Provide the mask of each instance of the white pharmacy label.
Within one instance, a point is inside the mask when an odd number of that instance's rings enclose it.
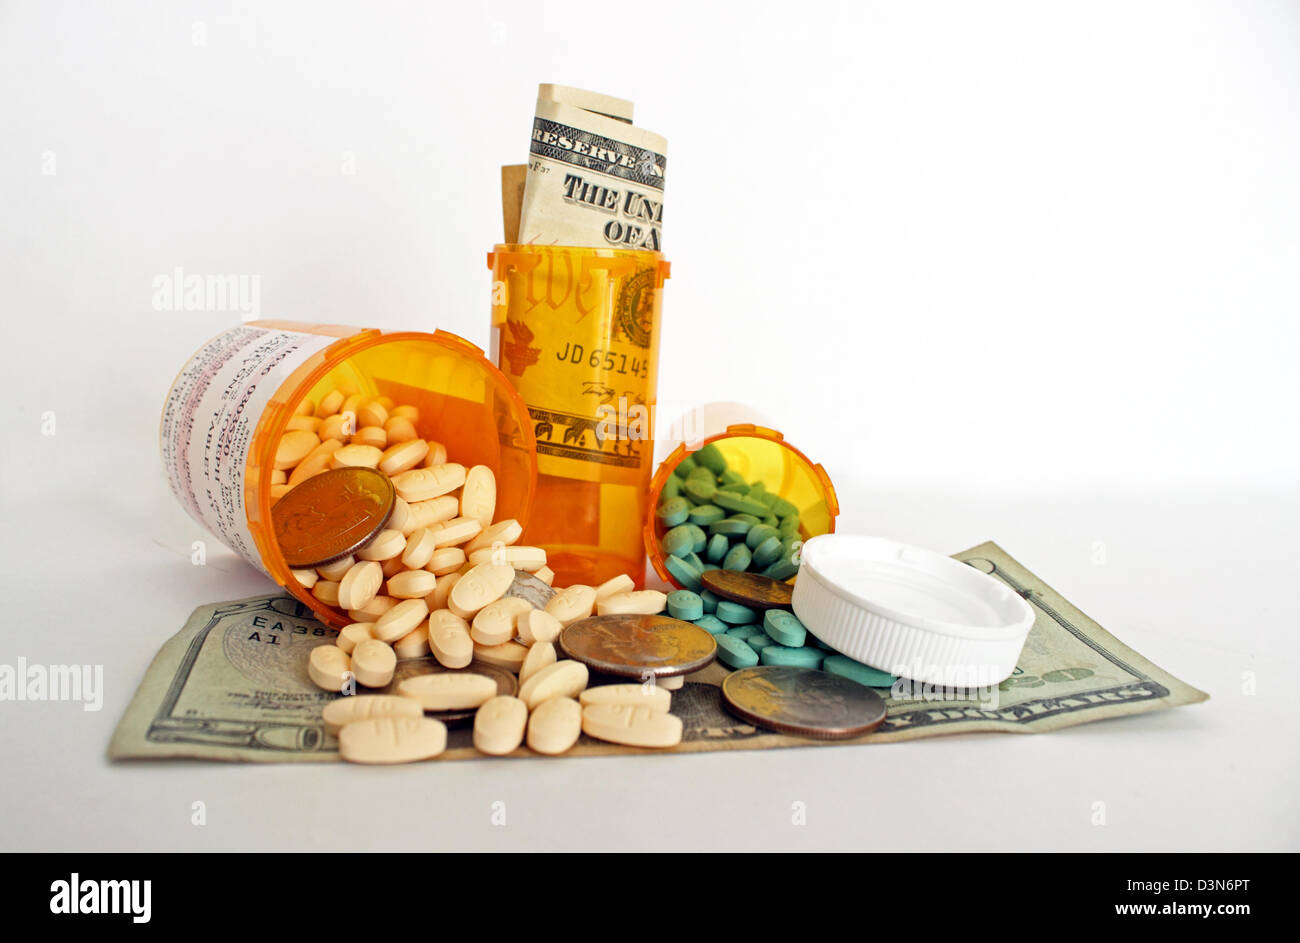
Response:
[[[191,516],[256,567],[266,573],[249,529],[245,504],[245,475],[249,447],[265,407],[282,384],[306,359],[336,342],[336,337],[240,325],[221,334],[203,346],[179,374],[165,402],[160,435],[162,457],[171,488]]]

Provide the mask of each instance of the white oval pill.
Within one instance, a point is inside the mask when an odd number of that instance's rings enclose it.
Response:
[[[328,703],[321,712],[327,734],[337,735],[338,730],[349,723],[381,717],[399,717],[418,718],[424,715],[418,703],[406,698],[390,695],[361,694],[343,697]]]
[[[490,646],[498,645],[514,638],[516,634],[516,619],[523,613],[532,609],[531,603],[516,597],[504,597],[487,605],[476,614],[472,622],[471,635],[474,641],[480,644]]]
[[[521,684],[526,681],[539,670],[557,662],[557,652],[552,642],[536,642],[529,647],[528,652],[519,668],[518,679]]]
[[[447,451],[445,445],[434,440],[426,440],[430,451],[422,463],[422,467],[428,468],[442,465],[447,462]]]
[[[434,551],[429,560],[425,565],[425,569],[439,576],[447,575],[455,572],[465,565],[466,559],[464,551],[458,547],[440,547]]]
[[[409,633],[392,643],[394,651],[399,659],[411,659],[425,656],[431,652],[428,640],[427,623],[423,622]]]
[[[317,567],[317,572],[322,579],[333,581],[341,581],[348,571],[355,565],[356,561],[352,554]]]
[[[439,663],[448,668],[464,668],[472,662],[474,647],[470,634],[470,627],[463,619],[446,609],[439,609],[430,613],[427,626],[429,646],[432,654]]]
[[[427,598],[430,610],[446,609],[448,605],[448,599],[454,587],[461,577],[461,573],[453,572],[445,574],[435,572],[438,578],[434,591]]]
[[[314,569],[293,569],[291,572],[296,582],[303,587],[307,589],[311,589],[320,577]]]
[[[675,676],[660,677],[655,679],[655,683],[657,687],[669,692],[682,688],[685,683],[685,675],[673,675]]]
[[[587,687],[589,676],[587,665],[574,660],[562,660],[538,670],[519,686],[518,696],[532,710],[541,703],[555,697],[574,698]]]
[[[356,553],[358,559],[370,561],[387,561],[400,555],[406,547],[406,539],[399,530],[389,528],[379,532],[370,542]]]
[[[448,463],[429,468],[417,468],[406,471],[393,477],[392,482],[398,494],[410,503],[423,501],[448,494],[464,485],[466,471],[463,465]]]
[[[391,477],[416,468],[428,453],[428,443],[413,437],[388,446],[382,454],[377,467],[383,472]]]
[[[533,573],[534,576],[549,586],[553,584],[555,577],[554,571],[548,566],[543,566]]]
[[[496,667],[500,667],[517,673],[520,669],[528,652],[528,648],[514,641],[509,641],[495,646],[485,646],[474,642],[474,659]]]
[[[590,616],[596,601],[594,588],[581,584],[576,584],[556,592],[546,607],[546,611],[553,616],[564,626]]]
[[[340,692],[351,679],[351,663],[347,653],[334,644],[318,645],[310,651],[308,662],[308,673],[310,678],[317,686],[330,691]]]
[[[472,518],[458,517],[444,523],[434,531],[436,543],[440,547],[452,546],[462,544],[480,533],[482,528],[479,522]]]
[[[651,748],[665,748],[675,746],[681,742],[683,727],[681,719],[675,715],[645,706],[620,703],[592,704],[582,709],[581,730],[591,737],[619,744]]]
[[[436,577],[433,573],[420,569],[402,571],[388,579],[387,586],[388,594],[394,598],[403,599],[423,598],[429,595],[434,589],[436,585]]]
[[[395,652],[390,645],[378,639],[372,638],[359,641],[351,654],[351,667],[358,683],[367,687],[383,687],[392,682],[397,660]]]
[[[416,700],[426,711],[476,708],[499,693],[496,681],[486,676],[469,672],[449,672],[421,675],[405,679],[398,684],[399,695]]]
[[[385,422],[384,427],[390,444],[397,444],[418,439],[418,433],[414,424],[410,418],[395,415],[390,412],[389,419]],[[427,454],[428,448],[427,442],[422,442],[423,448],[420,461]]]
[[[498,563],[511,565],[515,569],[527,572],[534,572],[546,565],[547,555],[545,549],[529,546],[496,546],[479,549],[469,556],[469,561],[476,565],[483,563]]]
[[[401,556],[402,564],[411,569],[419,569],[425,567],[437,548],[433,530],[429,528],[419,528],[411,533]]]
[[[664,712],[670,710],[672,694],[663,687],[634,683],[621,683],[588,688],[579,694],[579,701],[585,707],[597,704],[623,704],[643,706],[653,710]]]
[[[410,512],[413,529],[422,528],[428,528],[433,529],[437,525],[455,518],[458,514],[459,506],[457,498],[451,494],[424,501],[417,502],[408,505]]]
[[[506,755],[518,748],[522,742],[528,719],[528,709],[522,701],[515,697],[500,695],[491,698],[480,706],[476,712],[473,731],[473,742],[476,749],[488,755]]]
[[[531,609],[521,613],[516,619],[516,631],[519,638],[528,643],[554,642],[559,635],[563,627],[559,620],[550,613],[542,610]]]
[[[350,439],[350,444],[365,445],[380,449],[381,453],[387,446],[387,435],[383,427],[371,426],[361,427]],[[380,461],[382,462],[382,453]]]
[[[395,497],[393,509],[387,524],[388,528],[401,531],[404,536],[408,536],[416,529],[412,526],[408,531],[408,523],[410,523],[410,507],[401,497]]]
[[[283,470],[291,469],[301,462],[316,446],[320,444],[320,440],[315,432],[304,429],[295,429],[287,432],[281,437],[276,449],[273,468]]]
[[[514,580],[515,572],[511,566],[500,564],[483,564],[472,568],[462,576],[451,592],[448,603],[453,604],[458,614],[467,613],[471,616],[490,603],[496,601],[507,591]]]
[[[335,450],[331,456],[330,464],[333,469],[348,467],[361,467],[376,468],[382,456],[381,450],[375,446],[358,444],[349,444]]]
[[[374,598],[358,609],[348,611],[349,618],[356,622],[374,622],[387,611],[396,605],[397,601],[385,595],[381,595]]]
[[[350,567],[340,582],[338,606],[347,610],[359,609],[376,596],[383,584],[383,569],[379,563],[368,561],[361,561]]]
[[[358,622],[349,625],[340,630],[335,644],[346,653],[351,653],[359,642],[373,638],[373,622]]]
[[[461,491],[461,516],[478,520],[481,528],[485,528],[491,524],[495,511],[497,491],[495,477],[491,469],[483,465],[475,465],[467,471]]]
[[[427,605],[423,599],[409,599],[400,601],[376,620],[373,633],[376,638],[386,642],[395,641],[409,633],[429,615]]]
[[[608,580],[596,587],[596,594],[597,602],[613,595],[635,590],[635,584],[631,576],[623,573]]]
[[[331,391],[320,398],[315,409],[315,415],[318,417],[327,417],[338,412],[345,399],[345,394],[337,389]]]
[[[338,734],[340,757],[350,762],[373,764],[386,764],[410,762],[432,758],[442,753],[446,746],[446,726],[436,719],[386,716],[354,722],[342,727]]]
[[[599,615],[620,614],[644,614],[651,615],[661,613],[666,606],[667,594],[654,590],[637,591],[616,593],[596,602],[596,610]]]
[[[311,590],[313,596],[324,604],[331,606],[337,606],[338,602],[339,582],[320,579]]]
[[[564,698],[553,698],[541,703],[531,714],[528,725],[527,736],[528,747],[536,752],[551,755],[561,754],[573,746],[581,733],[583,709],[576,700]]]
[[[522,527],[516,519],[505,519],[484,528],[482,532],[468,543],[465,548],[467,554],[496,545],[506,546],[514,544],[522,535]]]

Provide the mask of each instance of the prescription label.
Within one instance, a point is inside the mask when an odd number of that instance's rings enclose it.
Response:
[[[266,573],[249,529],[245,501],[245,474],[250,444],[267,404],[280,386],[303,362],[336,341],[335,337],[242,325],[218,335],[200,349],[178,375],[165,402],[160,431],[162,457],[172,491],[192,517],[256,567]]]
[[[526,403],[534,425],[540,474],[592,479],[597,468],[638,470],[643,468],[643,453],[653,449],[652,424],[663,275],[657,258],[630,254],[595,254],[591,250],[558,248],[543,253],[505,250],[494,253],[493,323],[499,330],[499,364]]]

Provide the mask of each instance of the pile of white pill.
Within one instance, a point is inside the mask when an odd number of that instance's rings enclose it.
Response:
[[[622,574],[599,586],[575,585],[559,589],[542,610],[508,593],[518,570],[530,573],[549,585],[555,581],[543,548],[516,545],[523,528],[513,519],[495,521],[496,483],[491,468],[450,463],[443,445],[417,437],[418,409],[383,398],[336,392],[299,405],[277,448],[273,497],[327,469],[361,465],[377,469],[391,478],[398,496],[388,526],[354,554],[316,569],[294,570],[294,577],[319,600],[346,613],[350,621],[333,644],[312,649],[307,666],[311,680],[322,689],[350,695],[330,703],[322,712],[327,732],[337,735],[342,758],[359,763],[402,763],[432,758],[446,749],[446,726],[423,712],[476,709],[472,742],[484,754],[504,756],[525,743],[535,752],[552,755],[567,752],[582,732],[605,741],[644,747],[672,747],[681,741],[682,721],[670,713],[670,688],[681,687],[681,678],[643,684],[616,684],[589,689],[586,664],[558,659],[555,643],[563,627],[593,614],[660,613],[666,608],[666,594],[651,590],[635,591],[632,577]],[[466,670],[403,679],[396,695],[355,694],[356,687],[381,688],[392,683],[398,660],[430,655],[447,669],[466,669],[476,661],[518,674],[517,696],[499,696],[495,680]]]

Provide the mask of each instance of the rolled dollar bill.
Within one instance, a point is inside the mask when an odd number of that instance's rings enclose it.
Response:
[[[666,139],[631,124],[632,103],[591,92],[544,84],[537,99],[518,240],[524,244],[561,245],[651,250],[662,249],[663,192],[666,163]]]

